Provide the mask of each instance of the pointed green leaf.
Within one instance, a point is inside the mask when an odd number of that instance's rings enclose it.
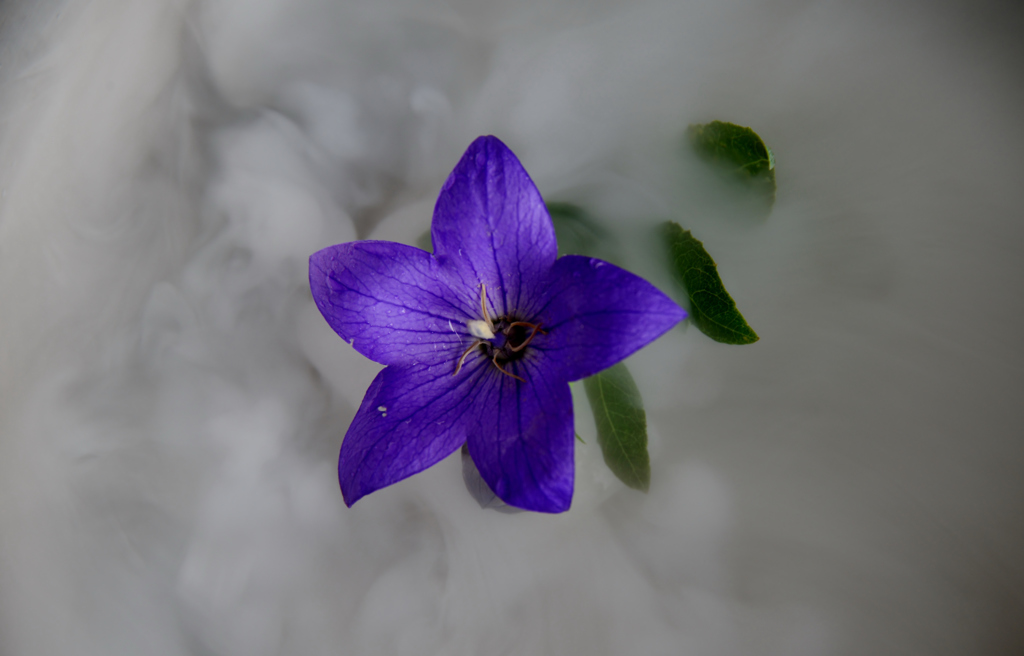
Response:
[[[676,279],[686,290],[691,304],[690,318],[699,330],[716,341],[729,344],[747,344],[755,342],[759,339],[736,308],[736,304],[725,289],[717,271],[717,266],[700,241],[693,237],[691,233],[674,222],[667,222],[664,226],[664,233],[670,252],[672,273]]]
[[[694,124],[689,126],[687,134],[693,149],[704,159],[712,163],[729,176],[741,181],[770,204],[774,201],[776,193],[775,164],[773,153],[764,142],[751,128],[720,121],[713,121],[707,124]]]
[[[650,482],[650,464],[647,446],[646,417],[639,392],[626,366],[620,362],[614,366],[584,380],[584,386],[594,415],[598,440],[606,464],[623,483],[632,488],[647,492]]]

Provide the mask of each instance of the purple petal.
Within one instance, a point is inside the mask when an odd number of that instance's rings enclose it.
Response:
[[[527,381],[522,383],[497,371],[492,365],[478,389],[476,426],[469,432],[467,444],[472,458],[481,475],[497,496],[510,505],[529,510],[553,513],[563,512],[570,507],[573,492],[574,472],[573,415],[570,391],[567,382],[550,377],[539,365],[539,359],[529,358],[509,365]]]
[[[430,254],[413,247],[390,242],[363,241],[342,244],[319,251],[310,257],[309,277],[313,298],[330,326],[359,352],[371,359],[386,365],[400,364],[453,362],[461,351],[467,319],[475,319],[480,310],[472,311],[472,291],[462,294],[453,293],[445,275]]]
[[[536,348],[545,356],[545,364],[565,380],[578,380],[592,375],[618,362],[657,338],[686,317],[686,312],[651,284],[636,275],[601,260],[571,255],[560,258],[553,267],[547,287],[548,297],[547,306],[536,316],[548,332],[544,339],[535,342]]]
[[[485,136],[474,140],[442,188],[435,208],[432,226],[432,239],[437,259],[465,288],[479,294],[480,285],[485,284],[488,291],[487,298],[494,316],[530,315],[540,302],[540,288],[558,254],[553,225],[539,192],[514,154],[497,137]]]
[[[475,421],[476,401],[486,367],[494,367],[485,358],[468,361],[458,376],[453,376],[454,362],[429,366],[387,367],[379,373],[370,386],[343,440],[338,465],[339,479],[346,504],[350,506],[367,494],[397,482],[431,466],[449,455],[466,441],[466,425]]]

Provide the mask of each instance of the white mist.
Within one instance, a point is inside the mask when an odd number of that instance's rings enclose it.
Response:
[[[1024,649],[1024,578],[1021,303],[1022,111],[1020,12],[995,2],[549,2],[238,0],[51,0],[0,5],[0,655],[524,654],[874,655],[1011,654]],[[490,132],[514,149],[547,198],[587,203],[620,237],[624,263],[659,284],[669,284],[648,255],[645,229],[669,218],[693,230],[717,259],[723,280],[762,340],[748,347],[719,346],[692,328],[676,331],[629,361],[647,404],[654,469],[650,495],[627,491],[604,467],[582,404],[574,507],[561,517],[481,510],[465,491],[458,457],[345,508],[334,469],[341,437],[378,366],[357,355],[320,320],[306,286],[306,257],[326,245],[369,236],[413,243],[426,228],[439,186],[473,137]],[[779,193],[773,214],[761,223],[737,216],[679,144],[685,124],[716,118],[753,126],[776,152]]]

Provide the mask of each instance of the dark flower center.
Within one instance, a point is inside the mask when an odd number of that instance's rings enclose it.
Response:
[[[508,370],[505,366],[520,359],[525,355],[528,345],[539,335],[546,335],[547,331],[541,329],[541,324],[524,321],[514,317],[501,317],[493,321],[489,319],[485,322],[472,322],[478,325],[471,327],[471,332],[482,337],[469,346],[456,363],[455,374],[457,375],[467,357],[475,350],[488,358],[501,373],[526,383],[524,378]],[[484,324],[486,328],[479,325]]]
[[[520,359],[525,355],[528,344],[539,334],[547,334],[541,328],[540,324],[523,321],[516,318],[499,317],[493,324],[494,339],[480,342],[480,349],[492,362],[500,372],[525,383],[523,378],[508,370],[506,364]]]
[[[539,334],[548,334],[541,327],[541,323],[533,323],[513,317],[501,317],[492,320],[489,315],[486,300],[486,286],[481,283],[481,314],[483,318],[469,321],[466,325],[471,335],[477,338],[462,354],[456,364],[454,375],[458,374],[463,364],[472,351],[477,350],[488,358],[501,373],[526,383],[524,378],[508,370],[506,365],[522,358],[528,345]]]
[[[494,326],[495,340],[483,343],[483,345],[489,358],[496,358],[499,364],[517,361],[525,355],[527,345],[539,334],[546,334],[546,331],[541,330],[540,325],[520,320],[516,318],[499,318]]]

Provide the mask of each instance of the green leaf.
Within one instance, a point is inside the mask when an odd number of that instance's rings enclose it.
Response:
[[[717,266],[700,241],[693,237],[691,233],[674,222],[667,222],[664,226],[664,233],[670,252],[672,273],[676,279],[686,290],[691,304],[690,318],[700,331],[716,341],[729,344],[747,344],[755,342],[759,339],[736,308],[736,304],[725,289],[717,271]]]
[[[639,392],[626,366],[620,362],[614,366],[584,380],[584,386],[594,415],[598,440],[605,462],[611,470],[626,486],[647,492],[650,482],[650,464],[647,446],[646,417]]]
[[[776,193],[775,166],[773,153],[764,142],[751,128],[720,121],[713,121],[706,124],[693,124],[689,126],[687,134],[693,148],[701,157],[710,162],[730,177],[742,182],[771,205],[774,201]]]

